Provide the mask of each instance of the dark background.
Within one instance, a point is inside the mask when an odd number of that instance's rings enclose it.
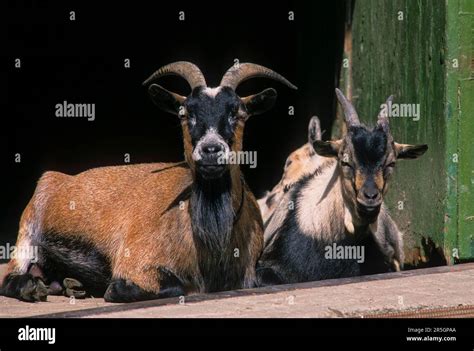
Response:
[[[242,62],[252,62],[266,66],[282,74],[300,89],[296,92],[277,82],[267,79],[251,79],[238,88],[239,95],[243,96],[258,92],[267,87],[275,87],[279,94],[275,108],[263,115],[253,117],[247,122],[243,149],[258,151],[258,168],[242,167],[247,181],[257,196],[274,186],[281,177],[283,165],[288,154],[306,142],[308,120],[316,113],[321,119],[325,138],[329,138],[335,108],[334,95],[343,43],[344,10],[342,1],[195,2],[150,2],[85,6],[84,2],[16,1],[4,2],[6,46],[2,48],[0,71],[2,124],[0,137],[2,190],[0,225],[0,243],[15,240],[21,213],[32,195],[38,179],[44,171],[53,170],[74,174],[93,167],[124,164],[124,153],[131,154],[131,163],[180,161],[183,157],[181,129],[177,118],[160,111],[152,103],[140,83],[162,65],[179,60],[191,61],[201,67],[209,86],[218,85],[220,79],[236,57]],[[96,103],[96,121],[90,122],[85,118],[55,118],[55,104],[65,101],[72,103]],[[160,84],[183,95],[190,93],[186,81],[176,77],[164,77]],[[14,58],[21,58],[22,69],[14,69]],[[178,21],[178,11],[185,11],[186,21]],[[76,11],[76,21],[69,21],[69,11]],[[295,11],[295,21],[288,21],[288,11]],[[131,59],[131,69],[124,68],[124,58]],[[21,154],[22,163],[14,163],[15,152]],[[288,116],[289,105],[295,106],[295,116]]]

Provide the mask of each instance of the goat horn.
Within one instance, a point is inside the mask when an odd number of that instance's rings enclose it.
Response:
[[[189,84],[192,90],[193,89],[199,86],[207,86],[205,79],[201,71],[197,66],[192,63],[184,61],[179,61],[164,66],[156,71],[147,79],[142,84],[146,86],[155,80],[161,77],[171,75],[176,75],[181,77],[185,79]]]
[[[348,126],[359,125],[360,123],[359,118],[355,109],[351,103],[346,98],[340,90],[336,88],[336,95],[339,102],[340,103],[344,113],[346,124],[347,122]]]
[[[385,108],[382,108],[380,112],[379,113],[377,120],[377,124],[381,126],[385,131],[388,131],[389,125],[388,114],[388,110],[391,106],[393,99],[393,95],[390,95],[387,99],[385,103]]]
[[[235,91],[239,84],[248,79],[256,77],[265,77],[273,79],[282,83],[293,89],[297,89],[297,87],[295,86],[282,76],[274,71],[263,66],[251,63],[241,63],[233,66],[225,73],[221,81],[220,86],[226,86],[231,88]]]

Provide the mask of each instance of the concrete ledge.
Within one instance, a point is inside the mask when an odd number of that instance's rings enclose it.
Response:
[[[0,317],[33,317],[61,318],[68,317],[78,318],[87,317],[113,318],[148,317],[170,318],[179,317],[351,317],[368,317],[380,315],[384,317],[398,317],[397,313],[410,313],[422,317],[424,313],[416,313],[420,310],[431,311],[430,317],[437,311],[447,317],[468,316],[471,310],[469,306],[474,304],[474,263],[440,267],[351,278],[338,279],[279,286],[188,296],[184,297],[184,301],[177,298],[173,298],[125,304],[109,304],[100,299],[75,300],[73,304],[69,298],[50,296],[47,303],[31,304],[0,296]],[[450,309],[459,309],[459,313],[449,313]]]

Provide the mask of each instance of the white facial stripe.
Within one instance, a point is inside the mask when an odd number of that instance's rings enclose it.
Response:
[[[217,94],[221,91],[221,87],[219,86],[220,87],[210,88],[206,87],[203,91],[205,94],[212,98],[215,98]]]
[[[199,151],[200,151],[202,145],[205,144],[209,143],[222,144],[224,147],[224,151],[225,155],[228,155],[229,151],[229,147],[222,137],[219,135],[215,129],[211,127],[207,131],[203,137],[199,140],[195,147],[193,152],[192,157],[194,161],[199,161],[202,157]]]

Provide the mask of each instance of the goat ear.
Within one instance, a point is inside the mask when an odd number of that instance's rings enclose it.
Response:
[[[272,88],[268,88],[257,94],[241,98],[242,101],[246,108],[247,112],[249,116],[261,114],[267,111],[273,107],[276,101],[277,95],[276,90]]]
[[[427,151],[428,147],[428,145],[424,144],[417,145],[403,144],[395,143],[395,149],[397,154],[397,158],[400,159],[415,159],[421,156]]]
[[[326,157],[337,157],[338,154],[342,144],[342,140],[330,141],[315,140],[312,144],[315,151],[318,155]]]
[[[313,116],[310,121],[308,127],[308,141],[311,145],[312,144],[317,140],[321,140],[322,136],[319,118],[317,116]]]
[[[152,84],[148,89],[149,94],[153,102],[161,109],[172,114],[179,115],[179,110],[182,105],[186,99],[185,97],[169,91],[157,84]]]

